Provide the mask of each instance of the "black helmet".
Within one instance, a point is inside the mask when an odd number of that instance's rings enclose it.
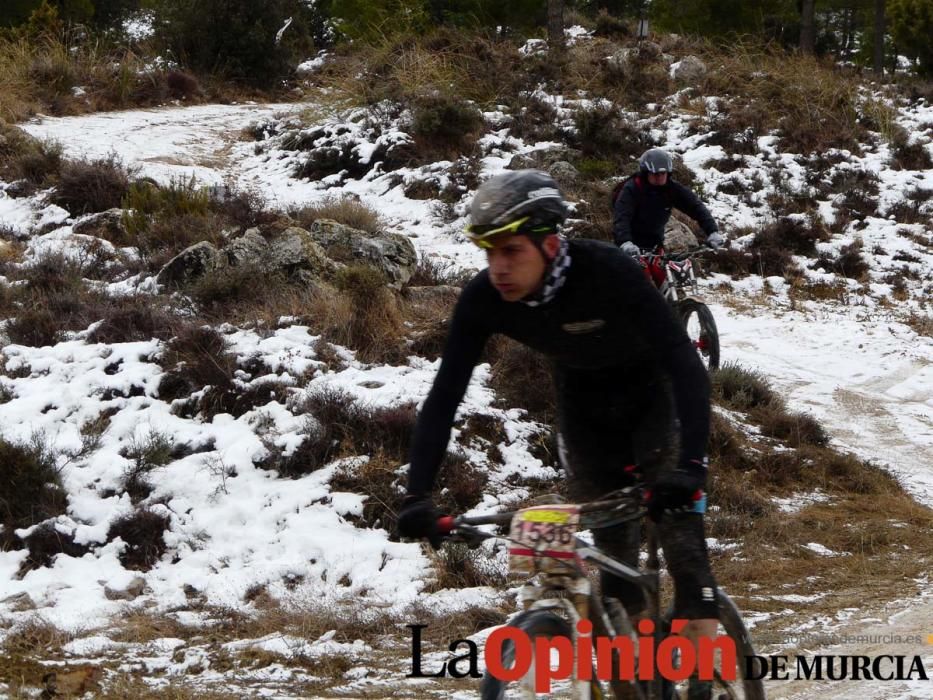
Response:
[[[639,161],[640,169],[642,173],[671,173],[673,169],[673,162],[670,154],[663,150],[658,148],[652,148],[643,153]]]
[[[558,226],[566,220],[569,208],[557,183],[551,176],[540,170],[529,169],[503,173],[488,180],[479,187],[470,205],[470,224],[466,231],[474,242],[482,246],[495,236],[520,234],[544,236],[555,233]]]

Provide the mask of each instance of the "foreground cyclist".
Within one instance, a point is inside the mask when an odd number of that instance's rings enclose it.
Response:
[[[408,493],[399,515],[399,534],[440,543],[431,493],[448,442],[455,413],[488,338],[498,332],[541,352],[553,361],[557,391],[561,458],[576,497],[591,499],[643,479],[649,490],[648,511],[657,524],[660,541],[675,585],[675,615],[690,620],[687,636],[715,636],[717,611],[714,580],[706,551],[703,520],[710,408],[708,376],[679,321],[633,260],[611,244],[588,240],[566,241],[557,234],[569,208],[553,178],[540,171],[524,170],[493,177],[479,188],[472,203],[468,236],[486,250],[489,267],[468,282],[458,301],[438,374],[419,416],[412,443]],[[632,523],[596,531],[596,544],[621,560],[635,564],[639,546],[639,528]],[[639,588],[614,577],[603,577],[603,594],[618,598],[634,616],[646,605]]]

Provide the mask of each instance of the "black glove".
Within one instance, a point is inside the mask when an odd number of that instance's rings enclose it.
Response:
[[[437,528],[438,515],[429,497],[423,496],[407,495],[403,501],[402,506],[399,512],[397,529],[400,536],[413,539],[427,539],[434,549],[438,549],[443,539]]]
[[[689,460],[673,470],[662,472],[658,477],[647,498],[647,508],[649,517],[655,522],[659,522],[664,512],[693,512],[697,502],[703,498],[707,472],[705,461]]]

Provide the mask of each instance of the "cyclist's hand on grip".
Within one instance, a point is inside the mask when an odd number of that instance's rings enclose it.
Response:
[[[675,469],[661,473],[653,487],[649,492],[646,505],[649,517],[657,523],[665,512],[693,512],[697,502],[703,498],[707,471],[705,465],[698,461],[688,461]]]
[[[620,248],[623,252],[629,255],[634,258],[640,257],[641,251],[637,245],[630,241],[626,241],[621,244]]]
[[[434,549],[439,549],[443,538],[437,527],[438,515],[429,496],[423,496],[407,495],[403,501],[398,518],[398,531],[400,536],[415,539],[427,539]]]
[[[727,242],[723,235],[718,232],[714,232],[708,236],[706,240],[707,245],[708,245],[715,250],[717,250],[724,246]]]

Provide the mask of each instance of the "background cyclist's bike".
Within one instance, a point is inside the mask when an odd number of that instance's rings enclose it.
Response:
[[[669,302],[677,311],[693,344],[708,370],[718,369],[720,358],[719,335],[713,316],[707,305],[697,299],[698,287],[692,258],[699,254],[716,251],[711,248],[704,246],[689,251],[678,253],[644,253],[639,258],[648,275]]]
[[[634,487],[608,494],[603,500],[582,504],[550,503],[512,512],[478,516],[442,517],[437,524],[441,532],[473,545],[498,536],[480,529],[478,525],[508,525],[510,570],[526,577],[518,595],[522,610],[509,621],[500,641],[487,640],[487,671],[480,686],[481,699],[534,698],[543,678],[555,675],[552,665],[555,649],[566,680],[546,690],[548,698],[563,697],[578,700],[628,699],[643,700],[692,700],[700,697],[715,700],[765,700],[762,681],[744,679],[746,657],[755,661],[753,645],[736,606],[722,590],[718,591],[720,624],[717,639],[700,641],[720,644],[718,653],[694,658],[692,643],[684,639],[673,645],[671,611],[661,614],[657,539],[649,520],[647,568],[637,569],[617,561],[580,537],[579,531],[611,526],[643,517],[642,490]],[[642,620],[637,630],[618,601],[597,595],[583,562],[637,584],[645,591],[651,625]],[[592,674],[580,673],[582,654],[594,660]],[[692,669],[705,667],[714,680],[703,684]],[[581,657],[568,668],[563,657],[567,653]],[[539,639],[544,658],[533,658]],[[503,678],[502,669],[512,669],[510,679]],[[678,682],[662,680],[661,676],[683,678]],[[759,677],[756,666],[751,677]],[[734,649],[734,661],[728,650]]]

